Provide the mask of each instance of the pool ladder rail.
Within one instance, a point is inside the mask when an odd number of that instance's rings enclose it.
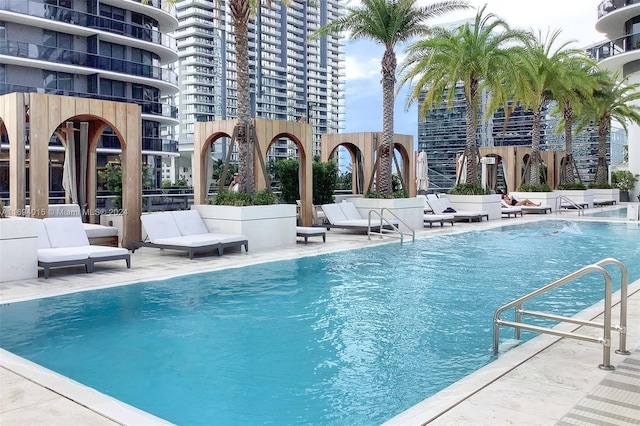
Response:
[[[412,236],[412,241],[415,241],[415,232],[391,210],[388,208],[383,208],[379,211],[375,210],[370,210],[368,214],[368,226],[367,233],[368,239],[371,239],[371,235],[377,235],[381,238],[385,235],[390,235],[399,238],[402,244],[404,241],[404,235]],[[384,216],[385,211],[386,212],[400,223],[404,225],[406,228],[411,229],[411,232],[404,232],[400,230],[398,226],[397,226]],[[373,221],[373,216],[377,216],[379,219],[379,225],[372,225]],[[371,230],[376,227],[378,231]],[[378,223],[378,218],[374,220]]]
[[[611,335],[611,329],[619,332],[619,348],[616,353],[626,355],[631,354],[626,349],[628,274],[627,269],[622,262],[612,258],[607,258],[595,263],[584,267],[562,278],[504,305],[496,310],[494,317],[493,350],[494,354],[498,353],[500,326],[515,327],[515,339],[520,339],[520,333],[521,329],[585,341],[603,344],[603,362],[598,367],[605,370],[613,370],[614,368],[610,363]],[[581,320],[575,318],[562,316],[523,309],[523,303],[549,291],[571,282],[582,276],[596,272],[603,276],[605,282],[604,313],[603,323]],[[599,328],[603,329],[603,337],[594,337],[582,334],[522,323],[522,319],[525,315],[535,317]],[[620,325],[611,325],[612,297],[612,277],[604,267],[606,265],[617,265],[621,272]],[[514,321],[503,320],[501,317],[502,313],[511,308],[515,308],[515,316]]]
[[[564,210],[569,210],[569,209],[577,211],[579,216],[584,214],[584,210],[586,207],[582,204],[577,203],[566,196],[561,195],[556,198],[556,212],[560,213]],[[563,200],[568,204],[562,204]]]

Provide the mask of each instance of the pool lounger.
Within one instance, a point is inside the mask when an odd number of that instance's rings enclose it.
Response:
[[[127,249],[123,248],[94,245],[90,244],[80,217],[54,217],[41,220],[36,219],[36,229],[38,244],[38,265],[44,269],[44,277],[49,278],[49,272],[51,267],[75,266],[84,265],[87,273],[93,272],[95,263],[104,261],[125,260],[128,269],[130,266],[130,255]]]
[[[450,212],[456,221],[466,221],[470,222],[477,221],[482,221],[483,217],[489,220],[489,213],[485,211],[457,211],[451,206],[449,201],[446,197],[440,198],[434,194],[427,194],[427,202],[433,211],[437,214],[448,214],[449,212],[444,210],[450,209],[455,211]]]
[[[545,214],[550,213],[552,212],[552,208],[550,206],[546,205],[543,205],[539,206],[519,206],[522,207],[522,212],[525,214]]]
[[[450,214],[423,214],[423,221],[426,227],[427,223],[431,229],[434,223],[440,223],[441,227],[443,227],[445,222],[450,222],[453,227],[454,221],[454,216]]]
[[[132,252],[141,247],[148,247],[185,251],[192,260],[195,253],[202,252],[217,251],[218,255],[222,255],[225,248],[230,247],[244,246],[248,253],[248,240],[246,236],[238,234],[215,233],[209,232],[198,212],[194,210],[185,210],[142,215],[141,220],[149,240],[134,242]]]
[[[366,230],[370,227],[368,218],[363,218],[353,203],[349,202],[336,203],[321,205],[326,219],[330,223],[321,225],[328,229],[332,228],[359,229]],[[380,219],[377,215],[372,217],[371,224],[371,230],[379,230],[380,226]],[[391,228],[390,223],[397,227],[399,222],[392,220],[384,219],[382,228],[388,229]]]
[[[501,213],[502,217],[506,217],[508,218],[512,216],[512,214],[515,218],[519,213],[522,218],[523,215],[522,206],[504,206],[504,204],[501,208]]]
[[[610,205],[614,205],[616,204],[616,200],[612,199],[594,199],[593,202],[594,206],[601,206]]]

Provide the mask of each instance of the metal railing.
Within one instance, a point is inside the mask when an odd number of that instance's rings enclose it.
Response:
[[[404,235],[412,235],[412,241],[415,241],[415,232],[413,229],[410,233],[401,231],[394,223],[384,216],[385,211],[392,216],[400,223],[409,229],[411,229],[408,225],[397,216],[394,212],[387,208],[383,208],[379,211],[375,210],[370,210],[368,214],[368,224],[367,235],[370,240],[372,234],[379,235],[381,239],[384,235],[388,235],[391,233],[397,233],[401,243],[403,243]],[[372,230],[372,215],[378,216],[380,220],[379,227],[375,226],[378,230],[378,232]],[[388,226],[386,233],[384,226]]]
[[[569,198],[563,195],[561,195],[556,198],[556,210],[559,214],[564,209],[574,209],[578,211],[578,215],[584,215],[584,206],[575,202]],[[564,200],[571,207],[566,207],[562,203]]]
[[[607,258],[595,263],[584,267],[556,281],[504,305],[496,310],[494,317],[493,349],[494,355],[498,353],[500,326],[515,327],[514,339],[520,340],[520,329],[602,344],[603,348],[603,363],[599,365],[600,369],[611,370],[615,369],[610,363],[611,335],[612,328],[619,333],[619,348],[615,353],[628,355],[630,352],[626,350],[627,307],[628,289],[628,274],[627,269],[622,262],[612,258]],[[564,285],[592,272],[599,272],[603,277],[605,282],[604,311],[603,323],[576,319],[576,318],[526,310],[522,308],[523,303],[549,291]],[[574,332],[567,332],[551,328],[521,323],[524,315],[603,329],[603,337],[594,337]],[[602,267],[606,265],[615,265],[620,268],[621,276],[620,324],[616,326],[611,325],[612,297],[612,280],[610,274]],[[511,321],[501,319],[502,313],[511,308],[515,308],[515,320]]]

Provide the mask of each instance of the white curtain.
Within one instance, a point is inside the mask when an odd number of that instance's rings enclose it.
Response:
[[[204,160],[204,172],[206,177],[205,182],[206,194],[206,198],[209,198],[210,187],[212,183],[212,160],[211,158],[212,154],[211,150],[213,145],[210,144],[206,152]]]
[[[63,166],[63,174],[62,185],[65,191],[65,197],[68,197],[73,204],[78,204],[76,166],[76,147],[73,123],[68,121],[66,124],[66,131],[64,131],[66,138],[65,154]]]
[[[421,151],[418,155],[416,163],[416,169],[417,191],[425,191],[429,188],[428,167],[428,162],[427,155],[425,151]]]
[[[505,161],[502,161],[501,163],[504,177],[505,183],[505,187],[504,192],[508,194],[509,189],[508,186],[508,182],[509,182],[507,165]]]
[[[463,153],[458,159],[458,171],[456,179],[456,185],[462,184],[466,183],[466,177],[467,172],[466,161],[466,157]]]
[[[87,197],[87,179],[88,157],[88,140],[89,122],[80,122],[79,144],[80,156],[79,158],[80,162],[79,174],[80,174],[78,182],[79,183],[78,190],[78,201],[82,210],[86,210],[88,204]]]

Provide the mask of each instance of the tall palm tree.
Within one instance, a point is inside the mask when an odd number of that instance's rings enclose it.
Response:
[[[491,113],[501,104],[506,107],[508,99],[505,82],[513,68],[516,60],[517,46],[528,40],[530,33],[511,29],[508,24],[491,13],[485,14],[486,5],[477,11],[473,24],[467,23],[455,29],[441,28],[434,28],[429,38],[417,42],[407,48],[408,55],[400,68],[404,71],[399,84],[415,80],[406,103],[420,102],[419,113],[423,118],[430,109],[440,105],[445,95],[449,107],[452,107],[456,92],[456,85],[463,84],[466,110],[466,143],[464,153],[466,162],[465,173],[467,182],[477,183],[478,177],[479,154],[476,143],[476,134],[478,123],[479,100],[484,89],[492,93],[491,103],[487,113]]]
[[[570,56],[563,62],[562,75],[558,78],[557,85],[552,88],[552,96],[558,103],[558,109],[562,114],[562,120],[559,127],[559,131],[564,131],[565,141],[565,154],[563,160],[563,167],[560,178],[560,183],[573,183],[576,178],[574,174],[575,162],[572,152],[572,142],[574,118],[574,113],[576,109],[580,110],[581,105],[587,100],[598,87],[598,83],[594,76],[596,64],[582,51],[581,54]]]
[[[394,124],[394,103],[397,61],[395,47],[400,43],[406,42],[414,37],[427,34],[430,28],[424,23],[430,19],[458,9],[464,8],[468,6],[465,1],[451,0],[443,1],[425,6],[417,6],[418,0],[361,0],[360,5],[347,8],[346,15],[330,22],[319,29],[313,36],[318,37],[350,31],[352,39],[370,39],[384,46],[385,50],[381,61],[383,108],[383,141],[379,152],[380,160],[380,168],[376,183],[376,191],[383,196],[391,196],[392,190],[391,171],[392,167]]]
[[[599,71],[594,75],[600,84],[598,88],[593,92],[593,96],[587,101],[581,123],[583,128],[589,120],[596,124],[598,129],[598,159],[595,179],[595,183],[599,185],[607,185],[608,177],[608,167],[606,158],[607,148],[607,138],[610,132],[612,119],[616,121],[623,127],[624,131],[628,134],[628,124],[633,123],[640,124],[640,83],[629,84],[626,80],[618,81],[618,74],[611,75],[608,71]]]
[[[542,114],[553,99],[553,91],[561,84],[564,65],[572,56],[581,54],[580,50],[567,48],[573,41],[564,42],[556,50],[555,46],[561,33],[561,29],[546,33],[544,37],[539,30],[537,37],[532,37],[530,44],[522,49],[519,62],[513,74],[512,87],[514,91],[514,100],[519,102],[524,108],[529,110],[533,113],[532,128],[532,152],[528,163],[529,175],[529,183],[536,186],[540,186],[540,175],[539,168],[541,164],[540,147],[540,135]]]

